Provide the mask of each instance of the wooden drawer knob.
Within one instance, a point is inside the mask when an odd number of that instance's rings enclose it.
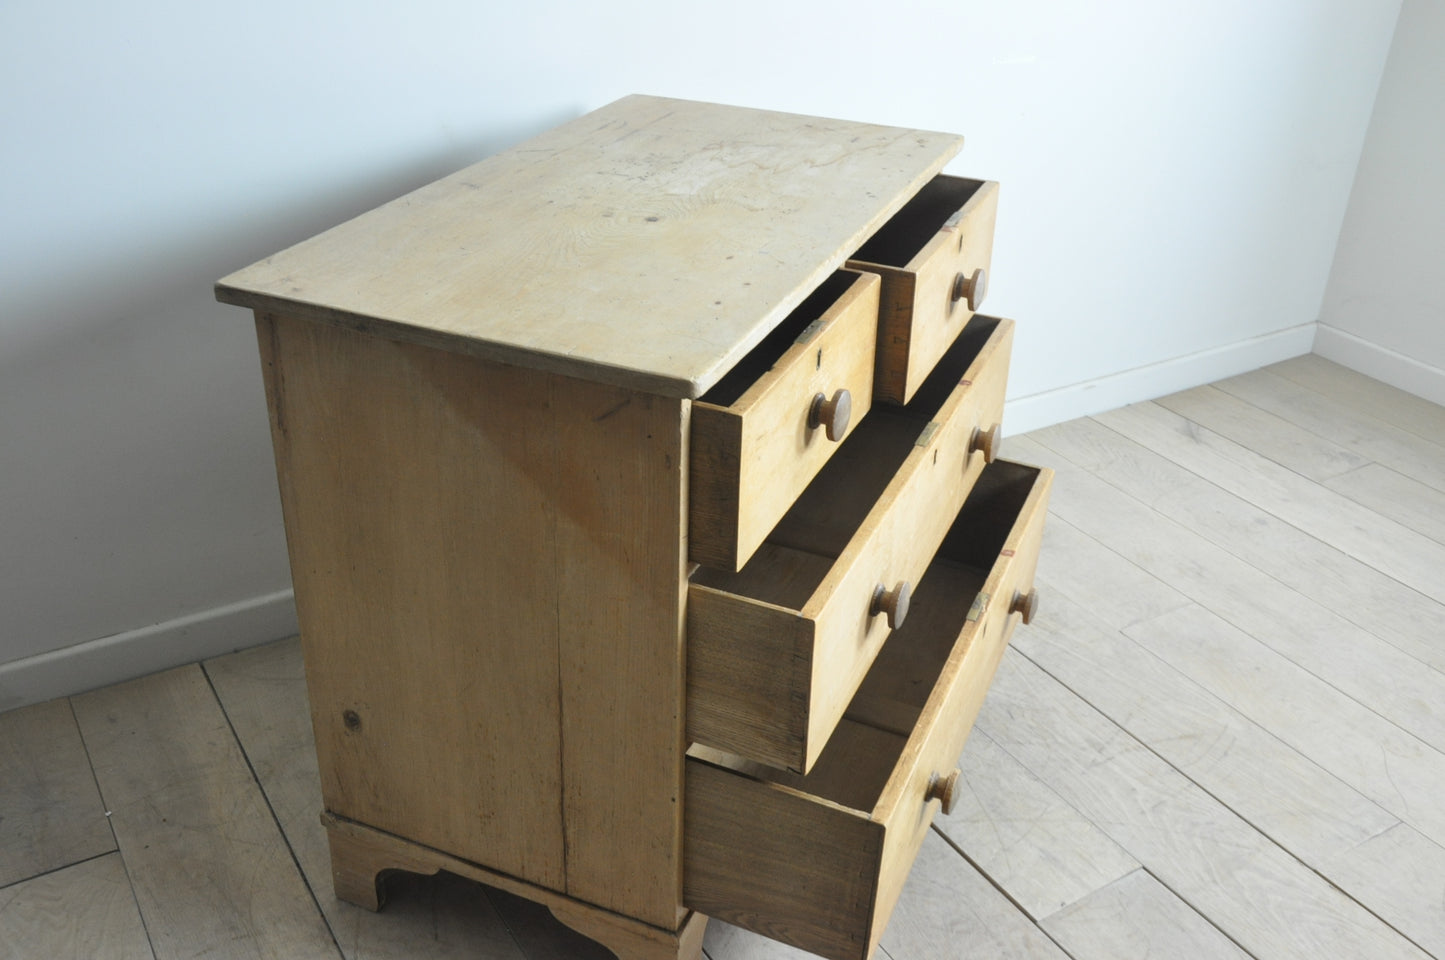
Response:
[[[986,270],[979,268],[974,271],[971,276],[966,276],[962,273],[958,273],[953,287],[952,296],[952,301],[966,300],[968,309],[972,311],[977,311],[986,296],[988,283]]]
[[[1036,614],[1039,602],[1037,588],[1029,590],[1027,594],[1015,592],[1010,608],[1010,613],[1019,613],[1025,625],[1030,624]]]
[[[826,427],[826,436],[831,441],[839,441],[848,429],[851,413],[851,393],[846,389],[838,389],[829,401],[821,391],[814,396],[809,412],[808,425],[810,429],[817,429],[820,425]]]
[[[952,772],[945,776],[935,772],[930,780],[925,796],[925,802],[932,800],[940,801],[942,813],[946,816],[951,814],[955,805],[961,773],[960,769],[955,768]]]
[[[906,581],[900,581],[890,592],[880,583],[875,589],[870,607],[870,616],[876,616],[881,613],[886,614],[889,628],[895,630],[902,626],[908,613],[911,596],[911,585]]]
[[[985,463],[991,463],[995,460],[1001,440],[1001,425],[996,424],[985,430],[975,429],[970,441],[969,452],[981,451],[984,455]]]

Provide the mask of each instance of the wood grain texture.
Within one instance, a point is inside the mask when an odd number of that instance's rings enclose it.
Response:
[[[327,813],[323,817],[333,849],[333,864],[340,867],[337,883],[361,881],[392,864],[411,872],[446,871],[543,905],[560,921],[603,945],[620,957],[635,957],[639,960],[699,960],[706,918],[691,912],[684,914],[675,930],[666,930],[535,885],[384,832]]]
[[[808,309],[813,297],[794,313],[807,311],[797,322],[791,316],[778,331],[794,335],[787,347],[737,400],[724,406],[702,401],[693,404],[690,467],[689,556],[697,562],[730,570],[740,568],[851,431],[871,410],[874,355],[877,338],[878,276],[840,272],[819,291],[832,296],[834,287],[847,284],[826,307]],[[810,412],[816,395],[831,400],[842,389],[850,395],[851,415],[841,435],[830,439],[822,425],[811,425]],[[798,331],[798,323],[816,314],[816,319]],[[758,350],[770,347],[771,335]]]
[[[1267,836],[1316,867],[1394,826],[1398,819],[1262,727],[1205,690],[1127,636],[1107,629],[1089,613],[1107,598],[1085,597],[1089,610],[1060,590],[1050,590],[1053,602],[1015,647]]]
[[[1445,671],[1445,647],[1431,638],[1445,634],[1445,607],[1354,557],[1226,491],[1093,420],[1078,420],[1030,435],[1048,446],[1038,456],[1059,458],[1091,472],[1288,587],[1438,671]],[[1316,619],[1309,606],[1295,611],[1301,643],[1310,649],[1320,636],[1348,638],[1351,633],[1334,618]],[[1396,661],[1388,652],[1366,653],[1378,666],[1364,676],[1377,676],[1381,667]],[[1272,601],[1277,597],[1266,581],[1257,581]],[[1209,606],[1215,595],[1194,594]],[[1389,673],[1396,676],[1414,673],[1413,667]],[[1296,630],[1286,623],[1282,627],[1294,637]],[[1227,568],[1232,573],[1241,569],[1233,564]],[[1374,645],[1364,641],[1367,652]]]
[[[565,888],[559,686],[558,533],[561,519],[552,401],[546,379],[536,373],[296,319],[261,317],[258,329],[326,809],[555,889]]]
[[[1366,902],[1372,909],[1436,958],[1445,954],[1445,846],[1426,838],[1407,824],[1400,824],[1359,846],[1344,852],[1324,867],[1325,875],[1349,892],[1365,888],[1375,890],[1378,896]]]
[[[1394,425],[1408,432],[1439,445],[1445,445],[1445,408],[1315,355],[1309,354],[1276,364],[1266,369],[1270,372],[1323,395],[1348,404],[1359,412]]]
[[[1302,429],[1289,421],[1259,408],[1215,387],[1206,385],[1159,398],[1155,401],[1158,405],[1237,443],[1302,476],[1318,482],[1359,468],[1370,462],[1367,458],[1328,439]]]
[[[958,136],[634,95],[623,99],[403,197],[221,280],[216,295],[224,302],[340,323],[494,359],[677,397],[698,397],[722,376],[954,155],[963,142]]]
[[[956,516],[986,464],[983,454],[971,449],[973,433],[1000,421],[1014,324],[990,319],[975,342],[961,342],[904,415],[875,415],[858,430],[817,476],[750,563],[736,574],[704,568],[693,575],[689,606],[691,736],[701,742],[778,766],[805,772],[815,762],[890,631],[884,617],[870,615],[870,601],[877,585],[917,584],[946,533],[944,518]],[[783,707],[789,711],[783,729],[766,727]],[[806,676],[800,675],[799,644],[805,642]],[[759,687],[758,675],[769,677],[766,698]],[[793,684],[782,697],[776,686],[785,680]],[[799,608],[781,605],[807,596]],[[840,550],[830,566],[821,560]]]
[[[685,711],[684,640],[687,404],[585,381],[548,376],[555,463],[549,499],[555,514],[556,609],[553,616],[559,639],[560,736],[568,895],[672,931],[682,919],[682,799]],[[516,727],[517,750],[536,750],[525,727]],[[500,556],[510,559],[522,548],[510,542]],[[499,828],[515,832],[521,828],[502,817]]]
[[[197,957],[233,950],[248,957],[337,958],[337,949],[199,666],[192,665],[72,698],[75,712],[157,960]]]
[[[1144,870],[1137,870],[1044,920],[1043,927],[1076,960],[1148,960],[1163,957],[1176,957],[1194,960],[1246,960],[1250,956]]]
[[[879,313],[879,347],[875,389],[880,399],[899,404],[908,402],[973,314],[966,302],[953,300],[954,282],[960,273],[967,277],[990,266],[999,190],[998,183],[940,176],[922,190],[848,262],[852,269],[875,270],[884,278]]]
[[[1215,383],[1216,387],[1366,458],[1435,488],[1445,490],[1445,442],[1434,442],[1402,428],[1398,422],[1409,418],[1413,403],[1406,407],[1371,407],[1387,419],[1373,416],[1331,392],[1321,393],[1289,380],[1270,369],[1265,368]]]
[[[1347,551],[1364,562],[1440,602],[1445,602],[1445,579],[1438,574],[1445,566],[1445,546],[1387,519],[1337,493],[1318,485],[1257,453],[1154,404],[1138,404],[1099,416],[1099,421],[1162,454],[1195,473],[1322,540]]]
[[[695,910],[835,960],[866,960],[870,952],[870,923],[885,830],[865,814],[817,799],[792,788],[754,779],[692,758],[687,762],[687,796],[684,897]]]
[[[1162,882],[1252,955],[1305,960],[1323,955],[1425,958],[1420,950],[1244,822],[1021,655],[1005,655],[979,722],[980,728],[1122,846]]]
[[[152,951],[120,856],[113,852],[29,880],[0,888],[0,960],[33,960],[37,958],[106,958],[110,960],[152,960]]]
[[[975,729],[966,743],[959,764],[964,774],[957,809],[950,815],[938,815],[934,828],[967,856],[970,861],[1036,922],[1139,868],[1137,861],[981,731]]]
[[[1227,703],[1383,808],[1439,843],[1445,842],[1445,807],[1438,800],[1445,788],[1445,755],[1416,738],[1207,611],[1193,606],[1127,629],[1126,634]]]
[[[519,960],[523,957],[490,902],[496,892],[450,874],[423,875],[396,873],[385,879],[386,909],[379,914],[336,898],[326,832],[319,819],[322,799],[299,640],[290,639],[206,661],[204,667],[271,808],[346,960],[408,960],[421,952],[435,960],[462,960],[480,955],[499,960]],[[553,920],[550,927],[564,929]]]
[[[712,960],[814,960],[814,954],[719,920],[713,920],[709,923],[704,945],[705,954]],[[887,960],[881,952],[875,952],[875,960]]]
[[[0,888],[116,849],[114,840],[68,700],[60,699],[0,713]]]
[[[1094,474],[1070,470],[1054,502],[1057,512],[1106,546],[1150,570],[1157,577],[1288,658],[1431,743],[1445,747],[1445,717],[1436,706],[1445,696],[1445,674],[1426,668],[1415,658],[1280,582],[1300,582],[1309,572],[1337,565],[1339,558],[1288,524],[1259,519],[1259,511],[1218,501],[1222,491],[1185,473],[1159,483],[1162,510],[1167,503],[1189,511],[1188,523],[1256,560],[1272,576],[1169,519]],[[1445,612],[1439,605],[1396,584],[1389,594],[1405,594],[1403,612],[1391,612],[1369,596],[1371,580],[1340,586],[1343,598],[1360,598],[1364,606],[1350,613],[1375,629],[1393,623],[1400,642],[1428,657],[1435,642],[1419,627]],[[1109,469],[1105,476],[1134,488],[1161,470],[1153,455],[1135,446],[1126,450],[1131,462],[1155,462],[1146,472]],[[1051,429],[1040,434],[1047,441],[1084,432],[1070,424],[1068,430]],[[1094,430],[1088,435],[1102,445],[1111,432]],[[1301,552],[1294,559],[1285,548],[1298,544]],[[1315,594],[1323,588],[1301,585]],[[1291,561],[1304,569],[1291,572]],[[1324,598],[1334,607],[1342,601]],[[1206,505],[1196,511],[1189,503]]]
[[[1445,491],[1417,481],[1378,464],[1371,463],[1351,472],[1335,476],[1324,482],[1328,488],[1439,543],[1445,543]],[[1445,451],[1442,451],[1441,477],[1445,477]]]
[[[1066,955],[937,834],[931,832],[924,838],[915,864],[881,944],[890,957],[911,960],[956,960],[975,957],[993,960],[1064,960]]]

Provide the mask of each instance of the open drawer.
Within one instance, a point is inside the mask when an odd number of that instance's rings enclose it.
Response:
[[[957,760],[1015,623],[1034,610],[1033,580],[1052,475],[1047,470],[999,460],[986,468],[918,586],[915,615],[889,638],[814,769],[804,777],[694,744],[685,763],[684,902],[688,907],[835,960],[867,960],[879,940],[936,809],[951,802],[958,785]]]
[[[998,183],[939,175],[928,184],[847,261],[850,268],[874,272],[882,277],[875,391],[877,398],[895,403],[907,402],[983,300],[987,290],[998,195]]]
[[[688,557],[697,562],[734,571],[740,568],[804,488],[871,408],[880,282],[875,274],[838,271],[825,281],[766,338],[692,406]]]
[[[702,566],[690,578],[687,610],[689,739],[775,766],[808,772],[891,629],[906,620],[913,589],[995,446],[1002,412],[1012,328],[1011,321],[977,316],[912,403],[903,408],[875,409],[811,483],[740,572]]]

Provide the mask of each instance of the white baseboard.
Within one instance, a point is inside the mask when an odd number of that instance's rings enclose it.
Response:
[[[1243,373],[1310,352],[1314,348],[1317,324],[1311,322],[1227,345],[1008,401],[1005,408],[1004,435],[1017,435],[1076,418],[1096,414]]]
[[[1313,352],[1370,377],[1438,404],[1445,405],[1445,371],[1413,359],[1390,349],[1322,323],[1318,325]]]
[[[298,633],[293,591],[287,589],[127,632],[85,642],[0,665],[0,712],[19,707],[81,692],[292,635]]]

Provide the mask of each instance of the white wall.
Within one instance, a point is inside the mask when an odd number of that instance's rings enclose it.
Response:
[[[1321,311],[1317,350],[1333,359],[1445,405],[1445,193],[1445,5],[1438,0],[1405,0],[1372,116]]]
[[[1185,385],[1306,349],[1398,5],[1377,0],[1236,0],[1179,6],[1142,0],[910,3],[618,0],[604,4],[259,0],[223,6],[144,0],[123,4],[14,0],[0,6],[0,458],[0,707],[270,638],[290,629],[288,578],[250,318],[210,300],[213,279],[432,178],[628,92],[646,92],[965,133],[969,144],[951,169],[1004,182],[988,309],[1019,319],[1011,395],[1042,399],[1013,405],[1010,429]]]

